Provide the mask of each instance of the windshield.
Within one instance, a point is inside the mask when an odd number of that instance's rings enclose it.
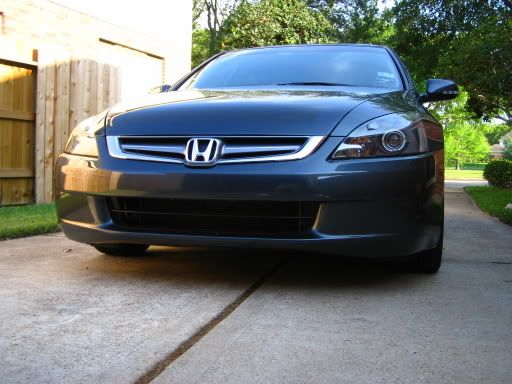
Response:
[[[311,86],[317,85],[333,86],[375,87],[396,90],[402,89],[402,82],[394,62],[388,52],[383,47],[349,46],[312,46],[308,47],[296,47],[268,48],[231,52],[221,56],[210,63],[187,80],[180,88],[185,89],[203,89],[268,85]]]

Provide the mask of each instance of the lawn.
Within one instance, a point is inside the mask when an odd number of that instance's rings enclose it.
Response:
[[[450,180],[475,179],[473,180],[483,180],[483,170],[471,170],[463,169],[459,170],[451,169],[445,169],[445,179]]]
[[[55,204],[42,204],[40,205],[30,205],[24,206],[0,207],[0,240],[28,236],[38,234],[54,232],[58,231]]]
[[[512,189],[508,189],[483,186],[470,186],[465,188],[466,192],[470,195],[481,209],[491,215],[497,217],[502,221],[508,224],[512,225],[512,210],[507,210],[504,208],[508,203],[512,203]]]
[[[450,180],[475,179],[473,180],[483,180],[483,171],[485,167],[486,163],[476,163],[474,164],[463,164],[459,170],[456,170],[454,166],[446,165],[445,170],[445,179]]]

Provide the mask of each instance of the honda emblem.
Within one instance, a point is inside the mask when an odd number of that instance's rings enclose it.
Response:
[[[185,160],[187,165],[196,166],[210,166],[214,165],[218,157],[219,150],[221,146],[221,141],[217,139],[211,138],[193,138],[188,141],[186,146],[185,153]]]

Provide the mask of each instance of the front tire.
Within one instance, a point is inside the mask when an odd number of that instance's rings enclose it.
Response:
[[[415,271],[419,273],[423,273],[432,274],[437,273],[440,268],[442,260],[443,250],[443,240],[444,234],[442,232],[435,248],[423,251],[417,254],[415,258],[414,267]]]
[[[91,244],[94,248],[100,252],[108,255],[119,256],[136,256],[143,255],[149,246],[144,244]]]

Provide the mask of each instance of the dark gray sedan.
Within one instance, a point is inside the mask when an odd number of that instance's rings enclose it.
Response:
[[[427,93],[418,94],[404,65],[395,53],[386,47],[363,45],[305,45],[258,48],[222,53],[205,62],[174,85],[135,103],[120,104],[105,112],[84,121],[74,130],[57,166],[58,213],[62,229],[69,238],[90,244],[106,254],[142,254],[149,245],[194,245],[298,249],[365,257],[410,256],[418,271],[433,273],[439,269],[442,255],[444,210],[443,205],[443,127],[423,108],[423,103],[454,98],[458,92],[455,84],[447,80],[427,80]]]

